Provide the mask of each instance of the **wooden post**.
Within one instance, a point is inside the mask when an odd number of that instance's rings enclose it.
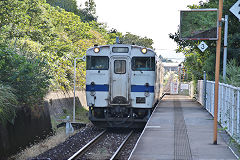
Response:
[[[220,60],[221,38],[221,36],[222,20],[223,3],[223,0],[219,0],[218,21],[219,24],[218,29],[218,37],[216,49],[216,58],[215,75],[215,88],[214,111],[214,131],[213,144],[217,144],[217,131],[218,121],[217,123],[218,117],[218,101],[219,77]]]

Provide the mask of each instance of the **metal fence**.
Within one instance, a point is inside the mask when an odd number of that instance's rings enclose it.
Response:
[[[218,108],[218,121],[220,124],[231,136],[233,138],[240,144],[240,88],[225,84],[219,82]],[[214,115],[214,94],[215,82],[210,81],[206,81],[205,86],[203,80],[199,80],[198,83],[198,91],[197,98],[198,100],[213,117]]]

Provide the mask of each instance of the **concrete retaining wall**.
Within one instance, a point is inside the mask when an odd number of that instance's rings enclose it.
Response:
[[[52,92],[48,93],[46,97],[45,98],[46,101],[48,101],[50,106],[49,107],[50,115],[56,117],[61,117],[61,115],[64,115],[64,109],[71,110],[73,109],[73,103],[74,93],[72,92],[64,93],[66,92],[58,91],[54,91],[56,92]],[[87,108],[87,105],[85,91],[76,91],[75,95],[76,97],[76,107],[82,107]]]
[[[0,124],[0,159],[5,159],[8,155],[13,154],[20,150],[21,148],[25,148],[28,145],[49,135],[52,131],[51,127],[52,129],[51,122],[48,108],[48,104],[46,101],[45,104],[41,107],[36,107],[36,109],[31,109],[27,107],[23,107],[18,109],[14,124],[6,123],[8,124],[4,125]]]

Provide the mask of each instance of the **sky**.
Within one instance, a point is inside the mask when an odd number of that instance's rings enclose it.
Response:
[[[178,58],[173,60],[183,60],[184,56],[183,54],[175,53],[177,45],[173,40],[169,38],[169,33],[175,33],[180,23],[180,10],[187,10],[187,5],[198,4],[200,0],[143,0],[95,0],[96,6],[96,13],[98,17],[98,22],[106,23],[109,29],[113,28],[120,32],[124,34],[127,32],[143,37],[147,37],[153,39],[154,42],[153,47],[157,50],[155,50],[158,55],[161,55],[165,58]],[[78,5],[83,4],[84,5],[85,0],[77,0]]]

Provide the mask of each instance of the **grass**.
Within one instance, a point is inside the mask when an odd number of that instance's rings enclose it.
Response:
[[[11,160],[20,160],[27,159],[35,157],[40,154],[43,153],[48,150],[52,148],[65,141],[68,137],[65,133],[65,128],[60,128],[56,133],[55,131],[55,135],[49,137],[39,143],[31,145],[31,146],[23,150],[19,153],[9,158]]]
[[[89,113],[88,109],[85,109],[87,108],[77,106],[76,109],[76,120],[83,123],[89,123],[90,122],[88,118],[88,111]]]

